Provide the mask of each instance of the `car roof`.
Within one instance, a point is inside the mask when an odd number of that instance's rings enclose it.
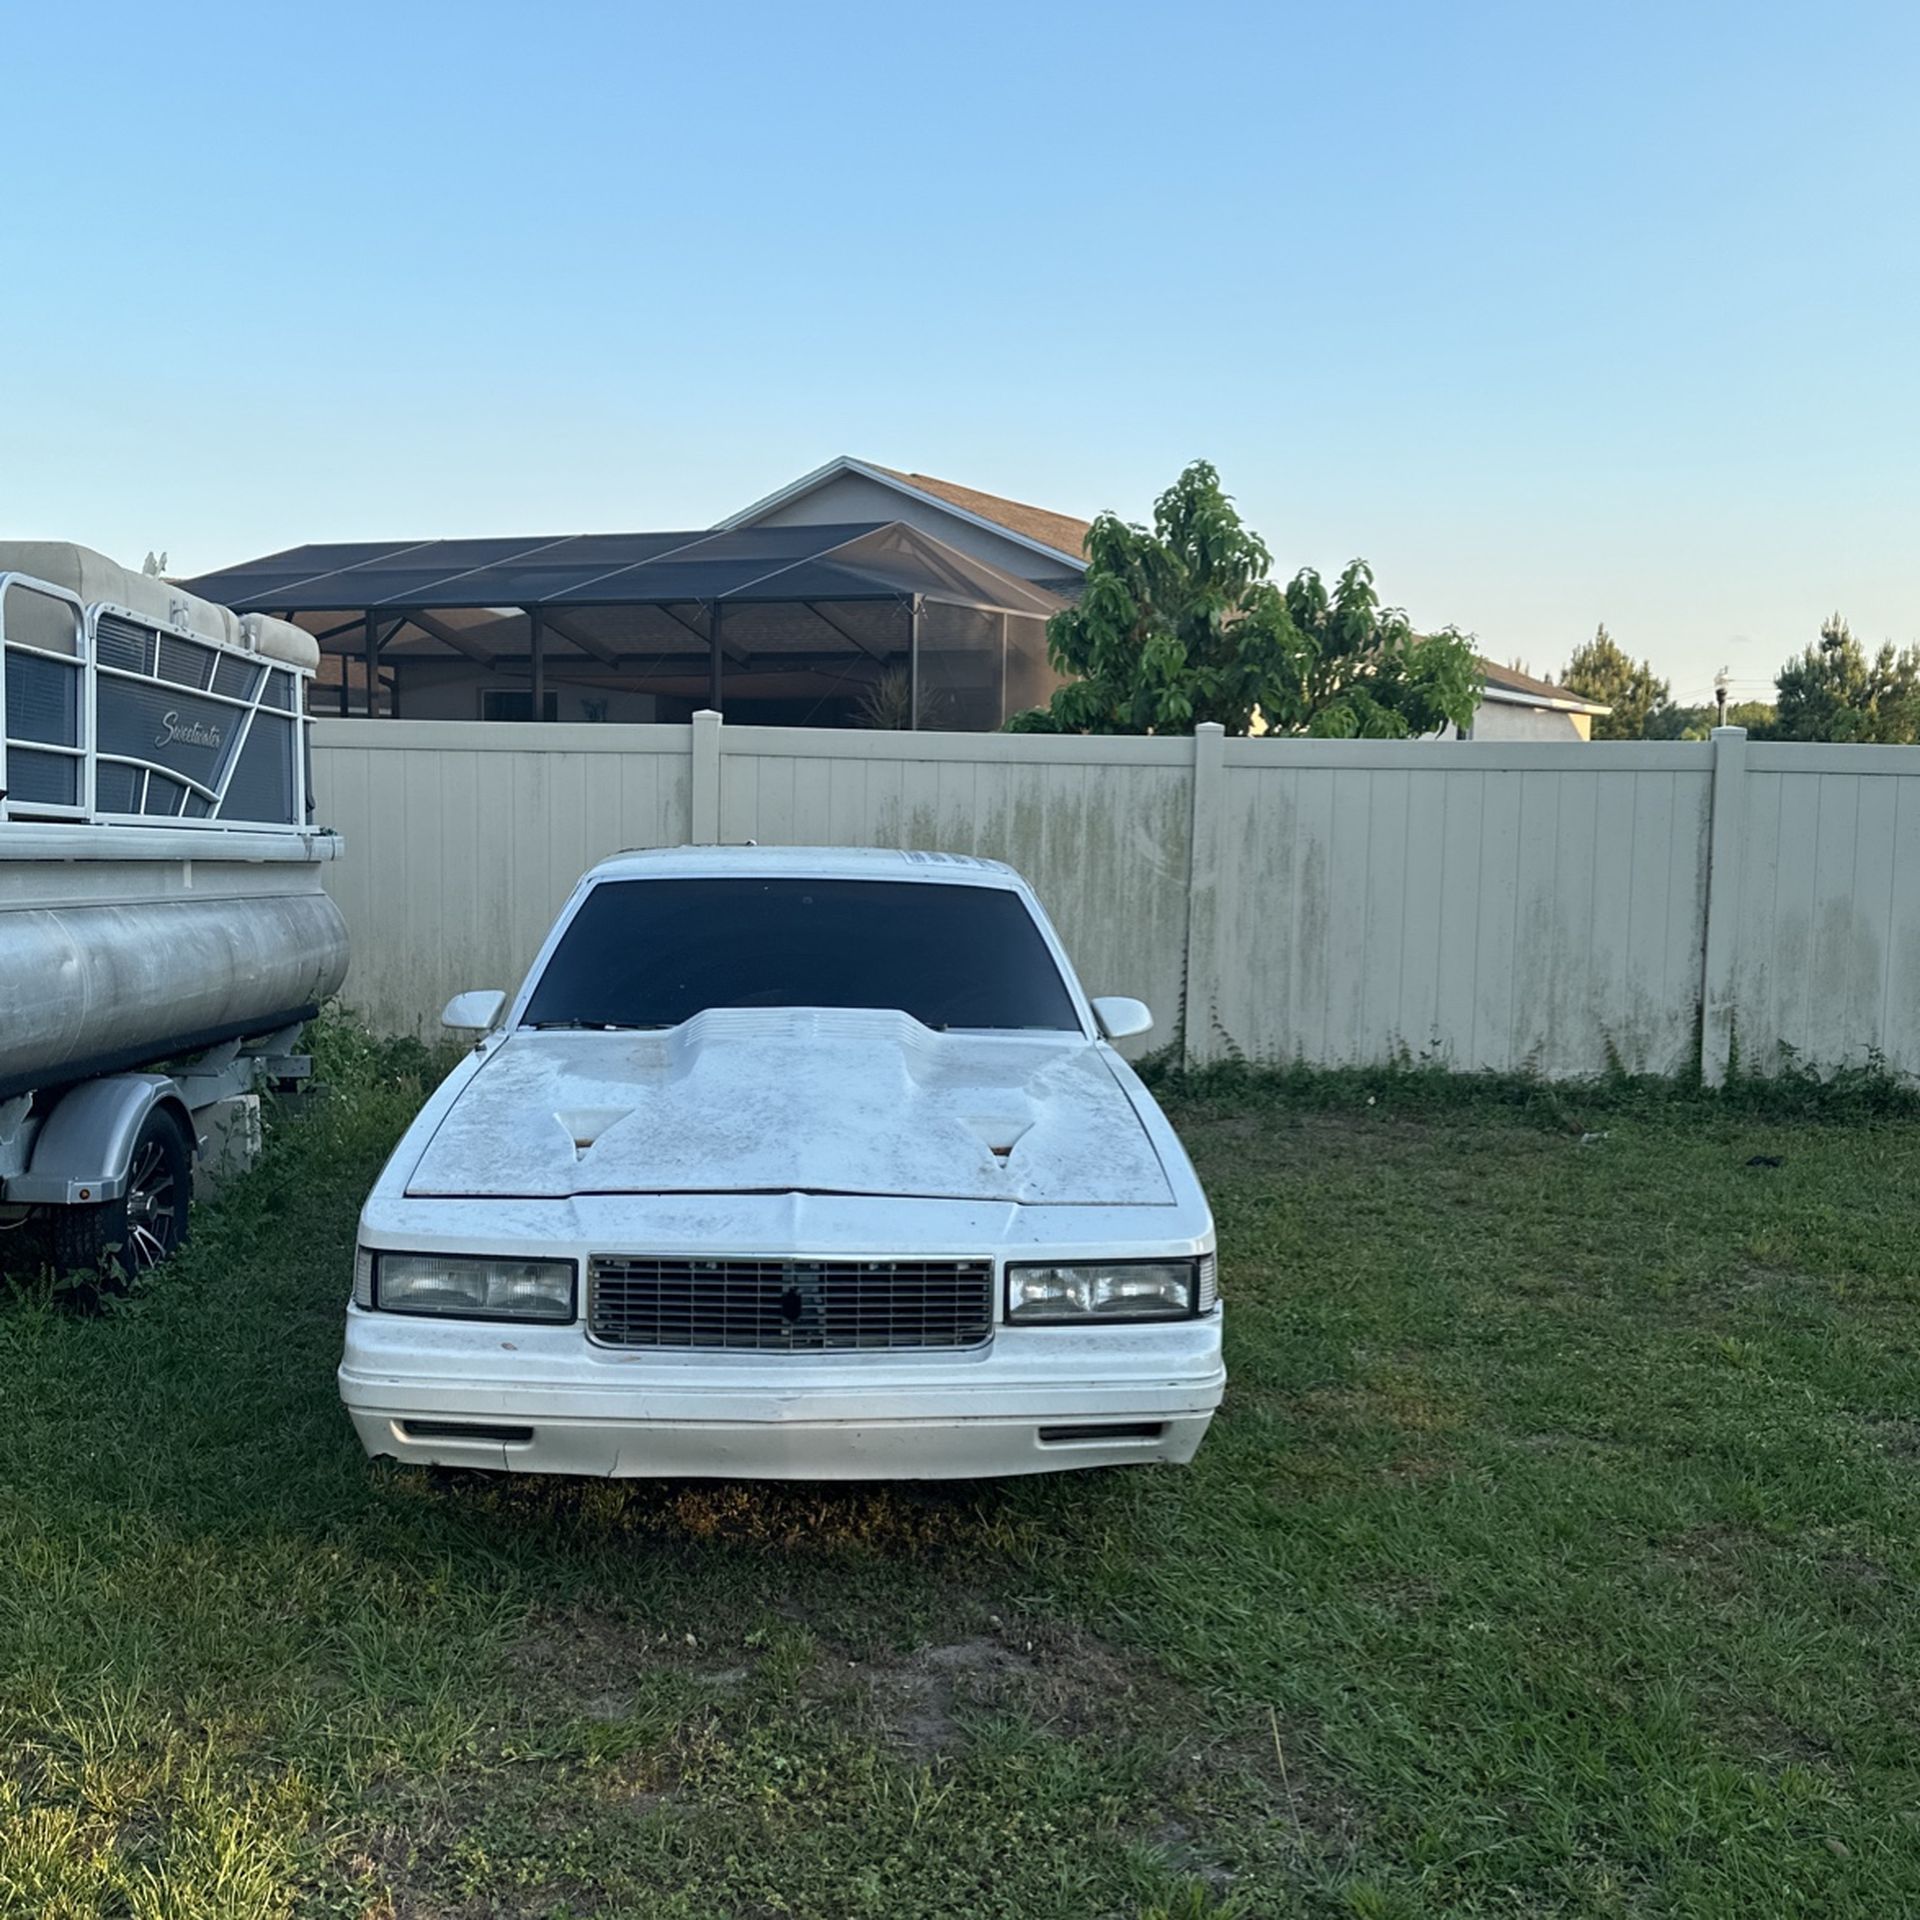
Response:
[[[588,880],[711,877],[803,877],[936,882],[1026,890],[1026,881],[1006,863],[963,854],[864,847],[813,847],[733,845],[628,850],[599,862],[587,875]]]

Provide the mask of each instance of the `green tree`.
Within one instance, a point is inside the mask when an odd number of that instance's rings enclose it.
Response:
[[[1818,643],[1784,665],[1776,677],[1777,707],[1772,737],[1786,740],[1910,744],[1920,740],[1920,649],[1912,646],[1896,651],[1891,643],[1883,644],[1871,659],[1837,612],[1824,623]]]
[[[1594,717],[1591,737],[1598,740],[1634,740],[1651,737],[1674,737],[1658,732],[1659,718],[1670,706],[1671,685],[1655,674],[1650,661],[1633,662],[1600,624],[1593,639],[1576,649],[1560,680],[1563,685],[1589,699],[1611,706],[1611,714]]]
[[[1072,676],[1046,707],[1017,714],[1008,723],[1011,730],[1082,733],[1186,733],[1202,722],[1216,722],[1235,735],[1255,730],[1339,737],[1403,737],[1471,723],[1481,687],[1472,641],[1451,629],[1433,636],[1416,636],[1403,613],[1381,607],[1366,562],[1353,561],[1330,592],[1313,569],[1303,569],[1283,592],[1272,583],[1269,548],[1243,522],[1210,464],[1196,461],[1156,503],[1151,530],[1104,513],[1088,535],[1089,566],[1081,599],[1048,623],[1049,654],[1058,672]]]

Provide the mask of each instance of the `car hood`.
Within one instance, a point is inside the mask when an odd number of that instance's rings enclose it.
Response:
[[[894,1011],[730,1010],[708,1010],[669,1032],[518,1032],[499,1043],[445,1115],[407,1180],[410,1195],[555,1198],[604,1193],[806,1192],[1102,1206],[1172,1204],[1174,1196],[1153,1143],[1101,1048],[1076,1035],[1000,1036],[937,1033]]]

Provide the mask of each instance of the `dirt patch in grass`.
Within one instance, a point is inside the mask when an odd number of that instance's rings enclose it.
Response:
[[[613,1613],[578,1607],[536,1614],[510,1651],[510,1666],[535,1689],[589,1719],[616,1722],[632,1712],[640,1695],[664,1681],[695,1702],[708,1697],[717,1711],[741,1690],[772,1690],[785,1700],[827,1702],[853,1695],[862,1720],[895,1752],[922,1761],[958,1747],[968,1717],[1015,1714],[1045,1732],[1067,1739],[1191,1722],[1196,1708],[1176,1684],[1083,1631],[1050,1622],[1003,1622],[996,1616],[981,1617],[978,1629],[900,1652],[794,1632],[793,1636],[756,1634],[748,1646],[703,1642],[696,1633],[638,1625]]]
[[[1734,1594],[1749,1586],[1756,1553],[1764,1554],[1772,1547],[1766,1536],[1748,1528],[1712,1522],[1686,1529],[1670,1538],[1658,1554],[1661,1562],[1688,1577],[1706,1580],[1716,1591]]]
[[[628,1718],[644,1690],[678,1682],[681,1691],[711,1689],[717,1698],[749,1681],[755,1662],[738,1647],[706,1642],[692,1629],[655,1628],[586,1606],[535,1613],[508,1653],[510,1668],[537,1692],[593,1721],[614,1722]]]
[[[1663,1562],[1693,1576],[1704,1577],[1718,1590],[1733,1593],[1798,1569],[1817,1570],[1817,1585],[1829,1607],[1844,1615],[1875,1606],[1891,1594],[1892,1576],[1887,1567],[1871,1556],[1848,1548],[1809,1551],[1810,1541],[1788,1542],[1756,1529],[1715,1522],[1688,1529],[1672,1537],[1660,1552]]]
[[[1767,1545],[1766,1536],[1748,1527],[1717,1521],[1709,1521],[1685,1529],[1673,1536],[1667,1544],[1670,1557],[1686,1562],[1720,1565],[1755,1547]]]
[[[1092,1636],[1056,1625],[1015,1625],[921,1647],[907,1653],[834,1664],[866,1697],[867,1715],[892,1749],[916,1760],[928,1760],[958,1745],[968,1716],[1018,1715],[1041,1731],[1067,1740],[1119,1732],[1138,1723],[1149,1698],[1168,1705],[1179,1690],[1157,1675],[1145,1673]]]
[[[924,1650],[899,1661],[850,1669],[867,1696],[867,1716],[892,1750],[915,1762],[929,1762],[959,1744],[959,1715],[966,1709],[988,1711],[1018,1692],[1028,1663],[993,1641],[973,1640]]]
[[[1851,1552],[1841,1552],[1825,1556],[1822,1561],[1822,1573],[1867,1590],[1885,1589],[1891,1577],[1886,1567],[1868,1556]]]
[[[1851,1551],[1841,1551],[1820,1556],[1817,1577],[1834,1620],[1847,1623],[1855,1632],[1871,1634],[1880,1623],[1891,1623],[1895,1613],[1904,1614],[1909,1605],[1909,1596],[1898,1589],[1888,1568],[1868,1555]]]
[[[954,1747],[967,1715],[1016,1713],[1041,1730],[1066,1738],[1193,1722],[1198,1709],[1184,1690],[1149,1665],[1076,1628],[1049,1621],[1006,1621],[964,1604],[955,1613],[970,1628],[903,1651],[779,1626],[739,1642],[704,1641],[696,1632],[651,1627],[587,1606],[532,1614],[508,1655],[512,1670],[534,1688],[594,1720],[622,1718],[641,1689],[664,1680],[720,1707],[733,1693],[772,1685],[783,1699],[824,1700],[854,1693],[868,1708],[863,1717],[898,1750],[924,1757]]]
[[[1920,1461],[1920,1420],[1895,1417],[1872,1421],[1868,1429],[1869,1434],[1879,1448],[1892,1458],[1905,1462]]]
[[[1834,1762],[1833,1745],[1823,1738],[1798,1727],[1764,1704],[1754,1703],[1728,1715],[1722,1734],[1734,1748],[1773,1768],[1792,1766],[1810,1769],[1825,1769]]]
[[[1166,1812],[1154,1838],[1179,1868],[1219,1890],[1235,1879],[1215,1854],[1224,1834],[1324,1860],[1343,1857],[1356,1846],[1364,1818],[1352,1795],[1337,1789],[1321,1764],[1312,1730],[1269,1709],[1223,1726],[1206,1704],[1154,1666],[1083,1631],[1052,1623],[1014,1621],[972,1635],[841,1668],[864,1696],[864,1712],[892,1752],[913,1764],[934,1764],[964,1746],[970,1721],[998,1716],[1014,1717],[1049,1737],[1107,1747],[1145,1741],[1159,1750],[1155,1773]]]
[[[697,1636],[641,1626],[585,1606],[533,1614],[509,1656],[516,1669],[549,1681],[596,1683],[640,1665],[682,1665],[681,1653],[698,1651]]]
[[[1350,1790],[1340,1787],[1321,1757],[1319,1735],[1311,1723],[1267,1709],[1175,1756],[1185,1789],[1184,1805],[1198,1827],[1211,1832],[1230,1831],[1327,1864],[1346,1859],[1356,1851],[1369,1824],[1363,1806]]]

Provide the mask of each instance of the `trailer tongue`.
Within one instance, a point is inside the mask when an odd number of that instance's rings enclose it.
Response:
[[[320,882],[340,839],[309,824],[306,689],[319,659],[313,639],[287,622],[231,612],[75,546],[0,542],[0,1183],[0,1224],[49,1208],[61,1265],[143,1267],[164,1256],[184,1233],[196,1158],[244,1159],[258,1136],[258,1087],[300,1077],[297,1032],[346,977],[345,923]]]

